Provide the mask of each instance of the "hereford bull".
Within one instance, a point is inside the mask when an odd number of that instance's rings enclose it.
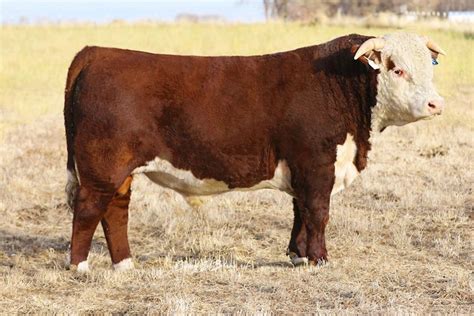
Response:
[[[80,271],[88,270],[87,259],[93,235],[98,223],[102,223],[113,265],[117,269],[133,268],[127,234],[128,212],[132,174],[144,173],[154,182],[181,193],[185,197],[216,194],[234,190],[249,190],[269,188],[284,191],[293,197],[294,221],[287,253],[295,264],[308,260],[311,264],[328,260],[325,242],[325,228],[329,218],[330,195],[348,186],[366,165],[371,133],[381,131],[389,125],[400,125],[441,114],[444,101],[436,92],[432,82],[434,63],[441,49],[428,39],[413,34],[397,33],[378,38],[359,35],[344,36],[323,44],[280,53],[258,56],[205,57],[164,55],[110,48],[86,47],[76,55],[68,71],[64,110],[68,156],[67,166],[68,180],[66,187],[69,205],[74,210],[70,263]]]

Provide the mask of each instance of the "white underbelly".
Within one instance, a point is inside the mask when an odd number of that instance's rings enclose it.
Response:
[[[134,173],[144,173],[152,181],[164,187],[175,190],[186,197],[199,196],[207,196],[219,194],[232,191],[250,191],[262,189],[276,189],[287,193],[293,196],[293,190],[291,186],[291,172],[285,160],[280,160],[272,178],[261,182],[251,187],[230,188],[225,182],[209,178],[203,179],[196,178],[191,171],[176,168],[168,161],[158,157],[144,165],[134,170]],[[350,185],[355,179],[359,173],[354,163],[357,148],[352,135],[348,134],[343,145],[337,145],[337,156],[335,164],[335,181],[332,190],[331,195],[338,193]]]
[[[273,178],[261,182],[249,188],[230,188],[225,182],[207,178],[203,179],[196,178],[191,171],[176,168],[168,161],[157,157],[155,160],[151,161],[144,166],[136,169],[133,173],[144,173],[152,181],[164,187],[172,189],[180,193],[185,196],[199,196],[214,195],[232,191],[249,191],[263,189],[274,189],[286,192],[292,195],[291,180],[291,173],[285,160],[279,162],[274,174]]]

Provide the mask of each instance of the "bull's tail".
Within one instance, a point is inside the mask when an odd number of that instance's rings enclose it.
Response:
[[[74,205],[78,188],[80,184],[79,175],[77,174],[74,149],[74,141],[76,130],[74,117],[75,95],[78,82],[84,69],[88,64],[90,60],[91,52],[94,49],[91,47],[85,47],[76,55],[69,68],[68,73],[65,91],[64,116],[67,147],[67,174],[68,176],[65,190],[67,198],[67,203],[71,210],[73,210]]]
[[[74,204],[76,199],[77,191],[79,187],[79,180],[77,176],[77,174],[75,170],[69,170],[68,168],[67,173],[67,183],[65,187],[66,196],[67,200],[67,205],[69,206],[69,210],[72,211],[74,210]]]

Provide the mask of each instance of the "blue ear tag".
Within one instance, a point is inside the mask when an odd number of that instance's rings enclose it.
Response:
[[[439,64],[437,60],[434,58],[432,58],[432,65],[434,65],[434,66]]]

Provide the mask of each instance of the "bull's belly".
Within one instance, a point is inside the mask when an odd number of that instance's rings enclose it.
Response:
[[[232,191],[250,191],[262,189],[273,189],[283,191],[291,195],[295,195],[291,186],[291,172],[285,160],[280,160],[271,179],[264,180],[250,187],[245,187],[229,188],[228,184],[223,181],[209,178],[201,179],[195,177],[191,171],[180,169],[175,167],[168,161],[157,157],[143,166],[135,169],[134,173],[143,173],[152,181],[163,187],[175,190],[186,197],[215,195]],[[347,134],[344,144],[337,146],[337,157],[335,163],[335,179],[331,194],[333,195],[348,187],[355,179],[359,173],[353,162],[357,151],[357,147],[353,139],[353,135]]]
[[[223,181],[210,178],[200,179],[195,177],[191,171],[179,169],[175,167],[168,161],[160,158],[157,158],[146,165],[135,170],[134,173],[144,173],[150,180],[159,185],[174,190],[187,197],[198,196],[204,196],[215,195],[232,191],[250,191],[262,189],[274,189],[282,191],[292,195],[293,191],[291,185],[291,173],[285,160],[279,161],[272,178],[267,180],[264,180],[250,187],[245,187],[229,188],[228,184]]]

